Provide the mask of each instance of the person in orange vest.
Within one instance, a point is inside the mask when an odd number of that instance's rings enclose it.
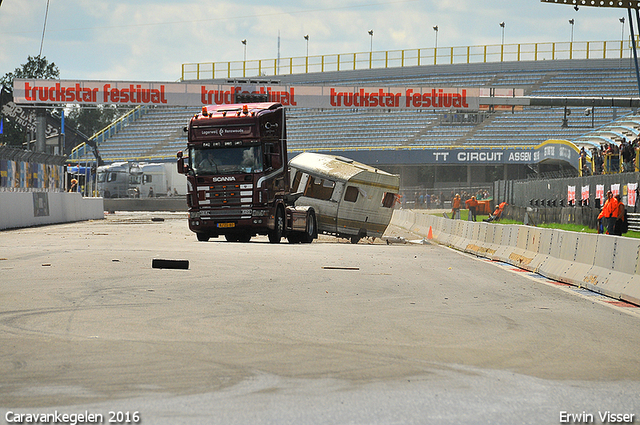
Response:
[[[471,198],[466,201],[465,202],[466,207],[469,211],[469,215],[470,213],[473,221],[476,221],[476,211],[479,204],[475,196],[472,196]]]
[[[622,237],[622,233],[626,233],[626,230],[624,230],[625,222],[625,206],[621,199],[619,194],[614,197],[618,202],[618,212],[616,217],[617,219],[616,221],[614,234]]]
[[[611,198],[612,196],[612,192],[608,191],[606,195],[606,198],[599,214],[597,218],[597,228],[598,234],[601,234],[605,232],[606,224],[604,220],[605,207]]]
[[[493,213],[488,218],[483,220],[484,222],[488,222],[497,221],[501,218],[501,215],[508,204],[504,201],[497,206]]]
[[[618,200],[614,197],[610,191],[607,194],[608,199],[605,204],[602,211],[603,219],[605,225],[606,223],[606,233],[611,235],[615,235],[615,223],[616,223],[619,211],[619,205]]]
[[[459,194],[456,194],[452,201],[452,218],[454,218],[455,220],[456,215],[459,211],[461,207],[461,198]]]

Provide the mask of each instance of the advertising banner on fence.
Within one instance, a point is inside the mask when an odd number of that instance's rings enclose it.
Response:
[[[576,186],[568,186],[568,191],[567,189],[568,195],[567,194],[568,203],[571,205],[575,204],[576,198]]]
[[[635,206],[637,195],[638,183],[628,183],[627,188],[628,186],[627,206],[631,206],[629,207]]]
[[[585,185],[587,186],[582,186],[581,193],[581,202],[582,200],[584,205],[588,204],[589,199],[590,189],[589,185]]]
[[[140,82],[14,79],[14,103],[19,104],[38,104],[42,105],[63,104],[111,104],[135,106],[141,105],[188,106],[198,107],[205,105],[235,103],[235,95],[267,94],[269,101],[281,103],[285,106],[311,108],[369,108],[392,109],[415,109],[478,110],[480,106],[480,98],[481,92],[479,88],[413,87],[387,87],[284,85],[207,84],[200,82]],[[514,95],[504,92],[505,98]]]

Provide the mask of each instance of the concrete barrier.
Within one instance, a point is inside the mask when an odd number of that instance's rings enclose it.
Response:
[[[78,193],[52,192],[16,192],[0,191],[0,229],[22,228],[34,226],[104,218],[103,198],[84,198]]]
[[[538,273],[549,278],[592,290],[614,298],[640,305],[640,240],[616,236],[578,233],[552,229],[544,229],[527,226],[510,225],[452,220],[421,213],[417,214],[404,211],[395,211],[391,223],[424,236],[431,226],[434,241],[476,255],[505,262]]]

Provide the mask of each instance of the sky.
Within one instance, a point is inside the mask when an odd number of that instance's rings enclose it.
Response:
[[[574,41],[619,41],[623,33],[619,17],[627,17],[626,9],[582,7],[577,12],[572,6],[529,0],[250,0],[237,1],[217,0],[49,0],[46,24],[44,29],[47,0],[2,0],[0,7],[0,77],[21,67],[29,57],[40,54],[59,68],[61,78],[74,80],[173,81],[180,79],[182,63],[242,61],[246,48],[247,60],[278,58],[278,33],[280,37],[280,58],[306,57],[307,42],[303,36],[309,35],[308,47],[310,56],[374,51],[433,48],[435,43],[434,26],[438,26],[438,47],[500,45],[503,32],[499,22],[504,22],[504,43],[567,42],[571,36],[570,19],[574,19]],[[628,21],[625,25],[625,37],[629,37]],[[367,33],[374,30],[373,38]]]

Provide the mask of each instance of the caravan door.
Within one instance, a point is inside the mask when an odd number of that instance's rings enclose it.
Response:
[[[325,178],[310,175],[299,170],[296,173],[301,173],[299,181],[295,176],[293,182],[298,182],[298,188],[293,188],[304,194],[297,200],[296,205],[310,206],[314,208],[319,232],[323,233],[336,234],[336,229],[338,206],[338,201],[341,191],[342,183]]]

